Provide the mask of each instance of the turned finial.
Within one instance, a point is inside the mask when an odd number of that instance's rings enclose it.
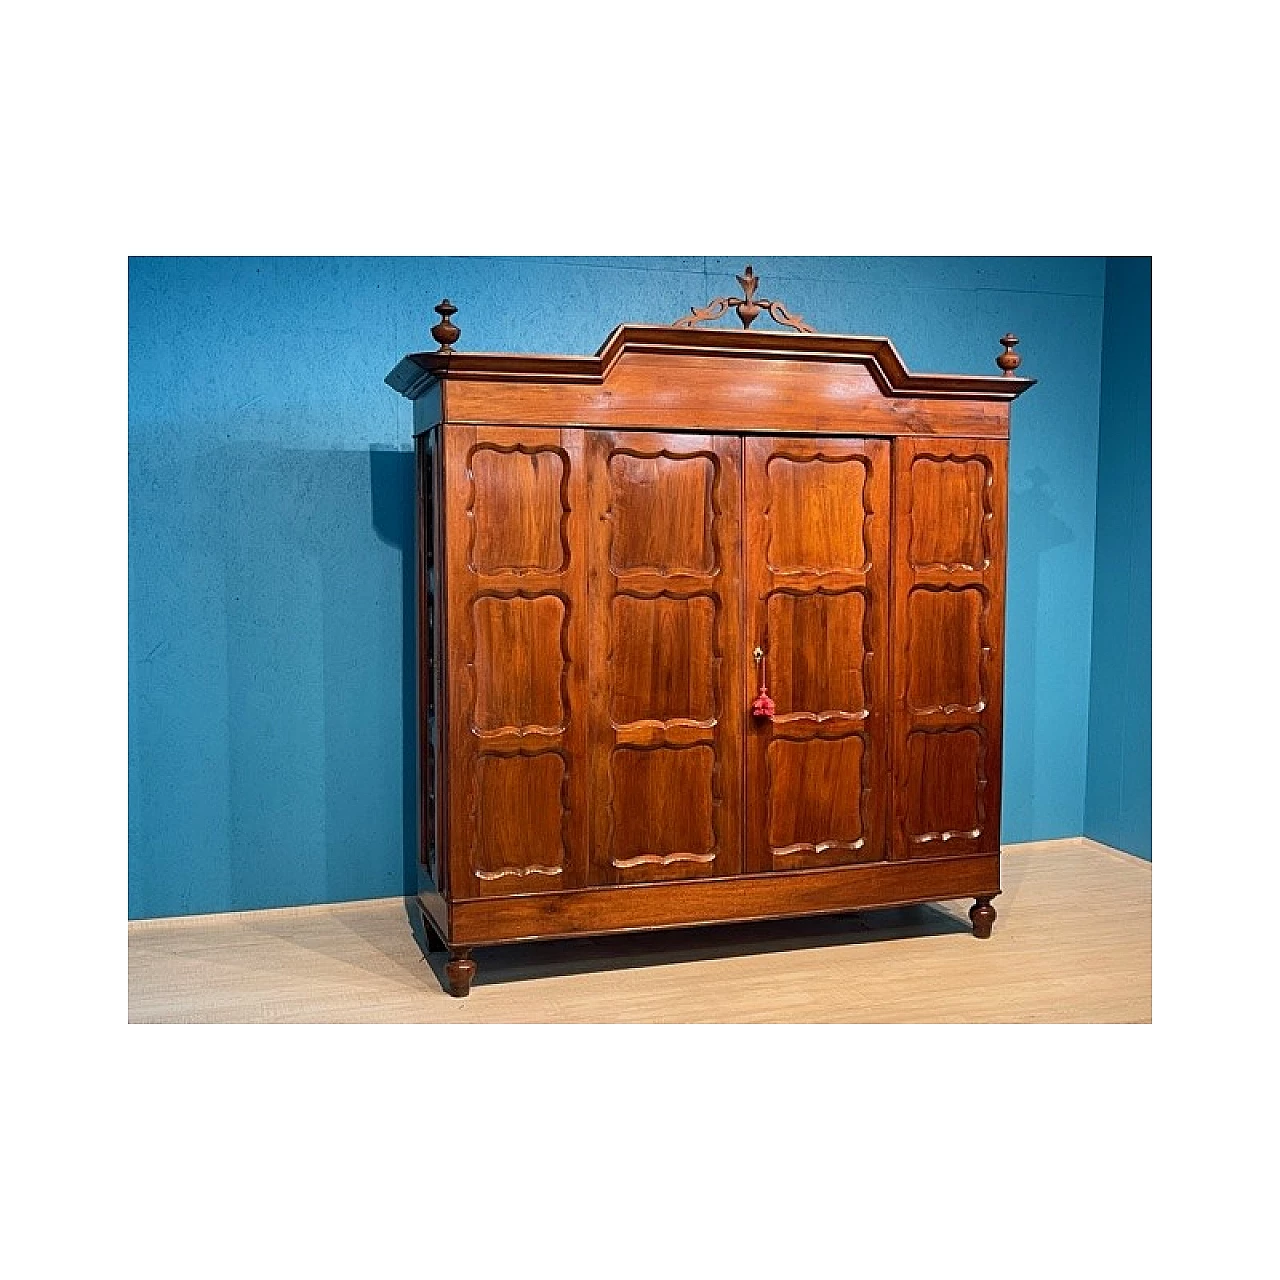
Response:
[[[1008,333],[999,340],[1005,350],[996,358],[996,362],[1003,372],[1003,376],[1008,377],[1014,376],[1015,371],[1021,363],[1021,357],[1011,349],[1019,343],[1019,339],[1013,333]]]
[[[460,329],[452,322],[451,318],[458,309],[446,298],[433,309],[441,316],[441,321],[431,328],[431,335],[440,345],[440,352],[453,352],[453,344],[460,338]]]

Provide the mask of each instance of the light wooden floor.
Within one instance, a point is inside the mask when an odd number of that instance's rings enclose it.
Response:
[[[1151,1019],[1151,866],[1090,841],[1074,839],[1007,848],[996,925],[989,942],[972,938],[966,914],[971,900],[831,918],[714,927],[478,950],[478,974],[469,999],[453,1000],[442,989],[442,956],[425,959],[414,933],[421,927],[403,899],[129,924],[129,1022],[271,1023],[956,1022],[1148,1023]]]

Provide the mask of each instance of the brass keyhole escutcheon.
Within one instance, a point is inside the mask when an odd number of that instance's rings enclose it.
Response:
[[[753,651],[753,659],[758,664],[765,657],[763,649],[758,646]]]

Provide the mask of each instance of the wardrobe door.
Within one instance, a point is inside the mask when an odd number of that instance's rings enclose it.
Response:
[[[728,875],[741,871],[742,670],[740,544],[741,441],[737,437],[588,431],[587,466],[590,507],[589,596],[592,666],[590,683],[591,877],[594,884],[610,885]]]
[[[582,550],[586,503],[581,431],[448,426],[443,429],[445,484],[448,500],[445,536],[447,555],[448,712],[450,883],[454,898],[516,894],[579,887],[586,881],[586,568]]]
[[[886,854],[888,665],[887,643],[890,507],[890,449],[885,439],[753,437],[745,441],[746,649],[763,651],[763,673],[776,708],[772,720],[749,717],[746,760],[746,870],[768,872],[883,860]],[[742,702],[748,708],[757,693],[762,670],[748,659]]]
[[[999,851],[1003,625],[1006,546],[1007,442],[987,440],[898,438],[894,443],[894,688],[892,857],[916,858]]]

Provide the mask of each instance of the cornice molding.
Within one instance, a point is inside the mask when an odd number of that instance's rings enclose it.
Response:
[[[613,330],[594,356],[578,356],[438,351],[407,354],[384,379],[393,389],[414,400],[437,380],[492,380],[508,382],[605,383],[615,365],[628,353],[676,357],[693,356],[717,359],[745,358],[856,364],[867,368],[885,396],[1012,401],[1036,383],[1035,379],[999,376],[915,373],[908,369],[891,341],[885,337],[636,325],[621,325]]]

